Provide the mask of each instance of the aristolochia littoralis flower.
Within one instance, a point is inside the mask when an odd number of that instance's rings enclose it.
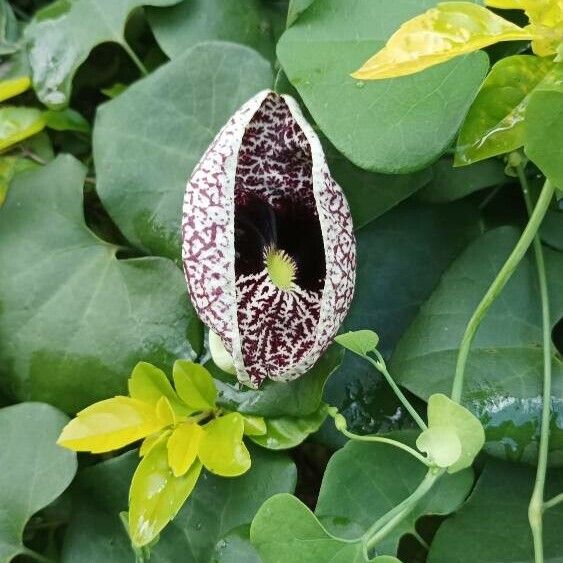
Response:
[[[331,177],[319,139],[305,119],[293,98],[266,91],[256,95],[237,111],[216,137],[196,167],[186,189],[183,212],[183,263],[191,299],[200,317],[219,337],[232,359],[239,381],[256,387],[266,378],[283,381],[299,377],[312,366],[329,344],[346,314],[353,295],[355,276],[355,243],[350,212],[342,190]]]

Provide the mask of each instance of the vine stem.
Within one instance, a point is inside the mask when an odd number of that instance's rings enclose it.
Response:
[[[137,67],[143,76],[147,76],[150,72],[148,70],[130,46],[125,40],[119,42],[133,62]]]
[[[392,439],[374,435],[357,435],[348,431],[348,430],[342,427],[339,431],[352,440],[368,442],[376,442],[388,444],[407,452],[425,465],[429,467],[431,466],[431,462],[427,458],[417,451],[403,443]]]
[[[519,240],[477,307],[467,325],[461,342],[457,360],[451,396],[452,400],[460,402],[462,395],[465,369],[470,349],[477,330],[483,318],[510,278],[533,241],[548,208],[555,189],[549,180],[546,180],[542,189],[537,203]]]
[[[554,507],[558,504],[563,502],[563,493],[560,493],[551,499],[547,501],[544,502],[544,510],[546,510]]]
[[[383,539],[401,522],[412,512],[418,503],[431,489],[435,483],[442,475],[445,471],[445,469],[436,470],[435,468],[431,468],[426,474],[424,478],[411,495],[404,500],[396,507],[384,515],[373,524],[364,535],[364,539],[367,550],[372,549]]]
[[[536,234],[533,240],[533,245],[541,299],[543,344],[543,395],[539,446],[538,451],[538,461],[534,486],[528,509],[528,516],[533,538],[535,563],[543,563],[544,559],[543,552],[543,525],[544,497],[550,430],[551,406],[551,368],[552,360],[550,307],[545,262],[540,237]],[[519,164],[516,169],[521,186],[528,213],[532,215],[532,206],[527,179],[522,164]]]
[[[373,350],[377,358],[377,361],[367,355],[363,356],[384,376],[396,395],[420,428],[423,431],[428,429],[426,424],[411,404],[395,382],[387,369],[386,364],[382,356],[378,350]]]

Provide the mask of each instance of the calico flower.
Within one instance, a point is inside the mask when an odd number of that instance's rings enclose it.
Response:
[[[182,226],[184,270],[192,302],[200,317],[219,338],[231,356],[238,380],[256,388],[267,378],[283,381],[298,377],[309,369],[328,346],[347,312],[353,295],[355,276],[355,242],[350,211],[341,189],[331,177],[318,137],[302,115],[294,98],[263,90],[237,111],[215,138],[196,167],[188,183],[184,201]]]

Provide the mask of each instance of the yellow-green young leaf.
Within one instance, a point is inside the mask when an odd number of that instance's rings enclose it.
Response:
[[[165,434],[170,435],[171,431],[168,430],[163,432],[158,432],[147,437],[143,441],[139,450],[139,456],[142,457],[146,456],[154,446],[161,438]]]
[[[129,397],[119,396],[93,404],[79,413],[76,417],[65,426],[57,443],[74,451],[88,451],[94,453],[98,453],[110,451],[117,449],[153,434],[161,428],[154,409],[145,403]]]
[[[41,111],[35,108],[19,107],[8,106],[0,108],[0,150],[3,150],[41,131],[45,126],[45,120]]]
[[[379,338],[377,334],[370,330],[359,330],[357,331],[353,331],[338,335],[334,339],[336,342],[345,348],[361,356],[365,356],[370,352],[375,350],[379,342]]]
[[[8,99],[18,95],[28,90],[31,85],[31,79],[27,76],[18,76],[20,77],[11,78],[4,80],[0,81],[0,101],[4,101]]]
[[[485,0],[485,5],[489,7],[501,9],[523,9],[523,0]]]
[[[435,428],[448,429],[456,434],[461,445],[461,453],[457,461],[448,467],[448,472],[453,473],[469,467],[485,443],[485,436],[483,428],[479,420],[468,410],[443,394],[434,394],[429,397],[427,415],[428,413],[428,425],[429,429]]]
[[[255,436],[264,435],[267,430],[266,423],[263,417],[247,415],[243,415],[244,421],[244,434],[250,436]]]
[[[142,547],[150,543],[175,516],[193,490],[201,470],[201,465],[197,460],[182,477],[175,477],[169,466],[168,461],[167,440],[163,438],[157,442],[140,462],[132,479],[129,495],[129,531],[132,542],[136,547]]]
[[[422,452],[427,453],[431,461],[435,463],[438,467],[445,468],[449,467],[459,460],[462,452],[462,448],[461,443],[457,434],[452,428],[435,426],[422,432],[418,437],[416,441],[417,448]]]
[[[465,165],[494,156],[507,153],[519,148],[524,144],[524,117],[530,94],[549,74],[555,65],[551,60],[528,55],[516,55],[502,59],[494,65],[482,86],[465,119],[458,139],[454,164],[456,166]]]
[[[130,396],[154,406],[156,406],[161,397],[166,397],[179,417],[191,414],[193,410],[186,407],[180,400],[164,372],[152,364],[144,362],[139,362],[135,367],[128,382],[128,388]]]
[[[173,426],[177,423],[177,419],[174,411],[169,401],[166,397],[162,396],[157,403],[155,409],[158,420],[162,427]]]
[[[239,476],[247,471],[251,465],[250,455],[243,442],[244,420],[240,413],[232,413],[213,420],[204,426],[204,433],[200,443],[198,455],[200,460],[208,470],[220,476],[231,477]]]
[[[559,48],[563,42],[563,0],[522,0],[525,11],[531,22],[529,29],[533,35],[532,48],[535,54],[542,57],[549,56],[557,53]]]
[[[217,391],[212,377],[206,368],[201,365],[185,360],[178,360],[174,363],[173,370],[173,377],[176,390],[182,401],[192,409],[196,411],[204,411],[213,409],[216,401]]]
[[[444,2],[403,24],[396,33],[392,35],[384,48],[371,58],[351,76],[364,80],[391,78],[415,73],[460,55],[472,52],[501,41],[506,41],[532,39],[530,33],[481,6],[468,2]]]
[[[200,442],[203,435],[204,431],[198,424],[192,423],[183,423],[176,427],[173,431],[167,443],[168,457],[168,463],[174,474],[177,477],[184,475],[195,461],[197,457]]]

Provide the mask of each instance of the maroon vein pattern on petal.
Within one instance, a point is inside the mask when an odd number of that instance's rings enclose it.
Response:
[[[200,318],[221,337],[227,348],[231,350],[235,318],[234,257],[234,177],[239,147],[246,125],[267,93],[263,92],[251,99],[236,112],[215,138],[195,168],[187,185],[184,199],[182,223],[182,254],[184,271],[191,300]]]

